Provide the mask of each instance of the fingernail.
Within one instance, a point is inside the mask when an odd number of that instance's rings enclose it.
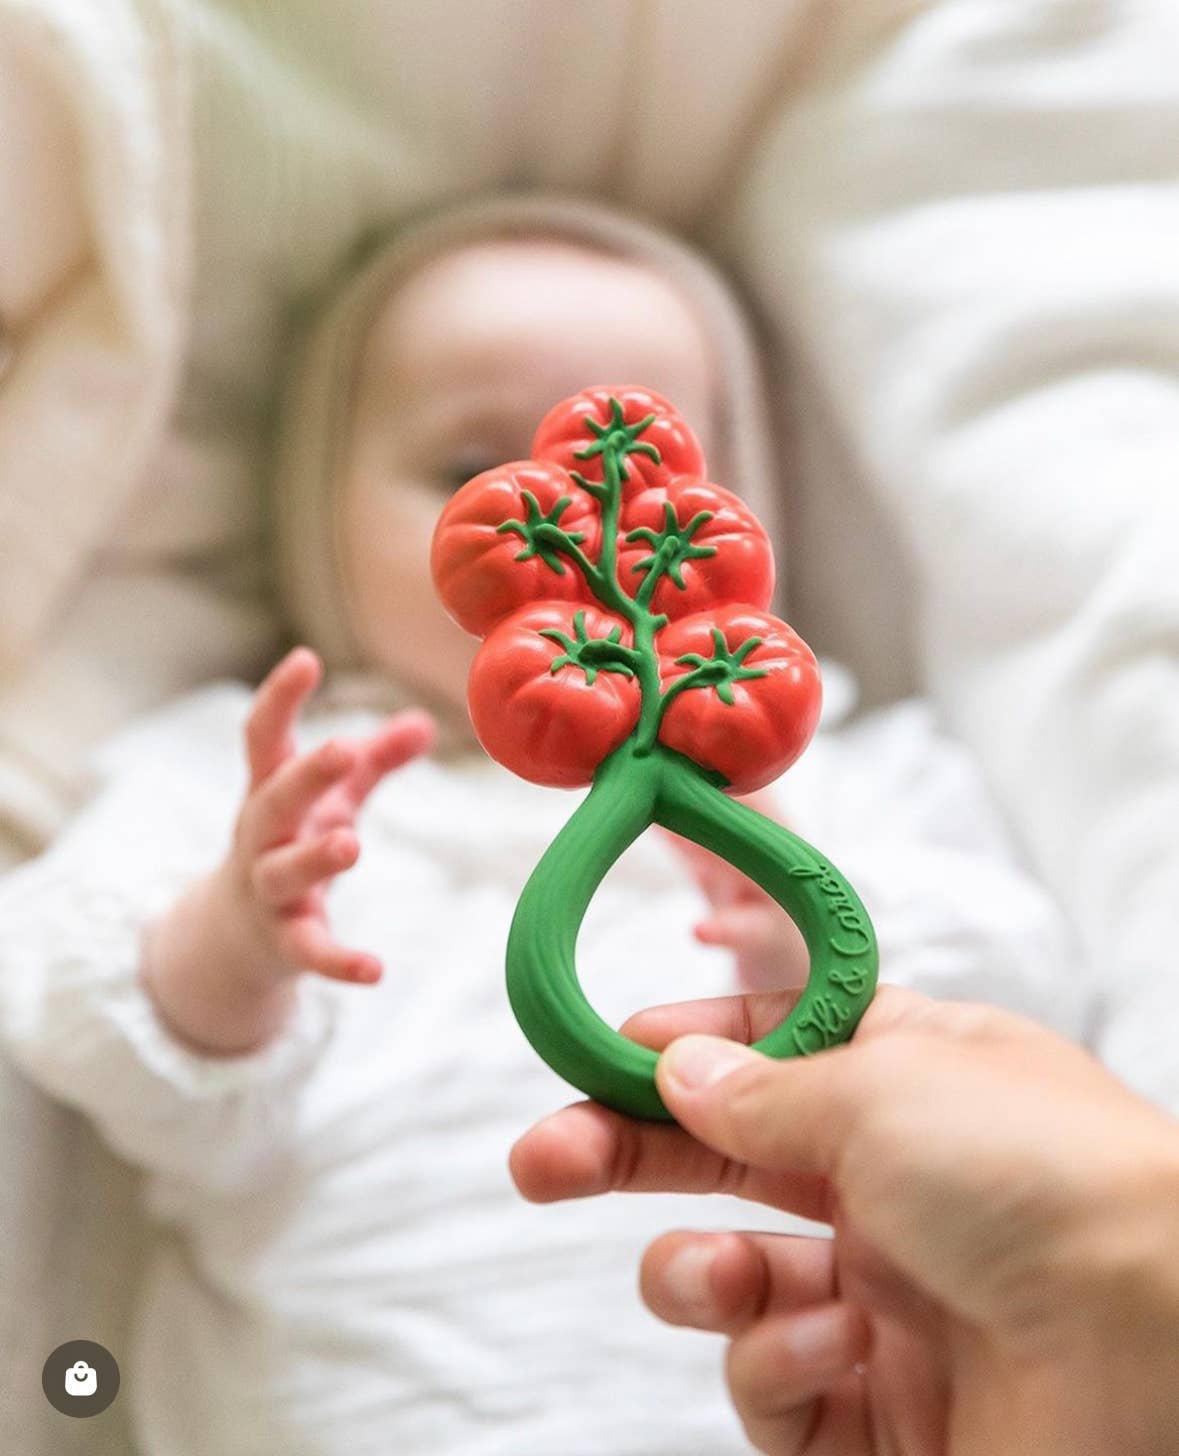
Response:
[[[834,1364],[844,1360],[848,1353],[847,1343],[848,1337],[847,1321],[841,1309],[831,1308],[799,1314],[783,1324],[781,1335],[782,1339],[792,1357],[802,1363],[813,1366]]]
[[[659,1065],[663,1070],[663,1074],[685,1091],[699,1092],[758,1056],[746,1047],[723,1038],[704,1035],[688,1035],[673,1042],[662,1055]]]
[[[663,1281],[665,1288],[675,1302],[687,1310],[699,1313],[711,1312],[715,1305],[710,1283],[710,1275],[716,1252],[709,1243],[693,1242],[682,1246],[664,1266]]]

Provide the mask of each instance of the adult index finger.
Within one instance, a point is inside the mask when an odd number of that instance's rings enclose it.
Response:
[[[570,1105],[542,1120],[516,1141],[509,1155],[509,1170],[520,1194],[531,1202],[545,1203],[615,1192],[729,1193],[814,1220],[827,1221],[830,1202],[825,1181],[810,1175],[793,1175],[745,1167],[717,1153],[674,1124],[634,1119],[590,1100]]]

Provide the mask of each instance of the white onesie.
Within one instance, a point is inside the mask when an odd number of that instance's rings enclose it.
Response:
[[[747,1450],[724,1388],[719,1340],[662,1326],[642,1305],[634,1286],[641,1249],[667,1227],[794,1227],[784,1215],[726,1198],[627,1194],[537,1208],[516,1194],[505,1166],[510,1143],[537,1118],[576,1096],[530,1051],[506,1004],[502,951],[521,885],[582,796],[539,789],[482,760],[413,763],[380,785],[362,814],[360,863],[332,887],[333,926],[342,941],[380,954],[387,972],[376,988],[302,978],[297,1015],[278,1041],[252,1056],[209,1060],[182,1047],[159,1023],[136,979],[140,928],[224,852],[246,778],[239,740],[251,693],[225,682],[189,695],[122,733],[101,751],[96,797],[47,853],[0,881],[0,1036],[16,1063],[53,1095],[84,1110],[117,1153],[146,1170],[145,1193],[157,1231],[132,1351],[118,1352],[143,1456],[402,1456],[701,1456]],[[820,737],[776,789],[793,826],[847,873],[877,922],[884,979],[1005,1004],[1082,1037],[1091,1000],[1059,912],[1014,860],[971,760],[938,732],[925,705],[910,702]],[[732,991],[730,957],[692,942],[700,898],[669,845],[651,833],[634,845],[594,898],[579,943],[579,968],[592,1004],[615,1025],[640,1005]],[[305,741],[372,728],[372,716],[336,714],[308,724]]]

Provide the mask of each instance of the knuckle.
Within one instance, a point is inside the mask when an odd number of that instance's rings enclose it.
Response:
[[[747,1165],[736,1158],[726,1155],[719,1155],[714,1181],[714,1192],[740,1197],[745,1187],[749,1170]]]
[[[728,1236],[741,1247],[743,1256],[754,1273],[750,1291],[746,1298],[744,1308],[741,1312],[744,1318],[751,1323],[756,1323],[765,1318],[773,1292],[774,1281],[766,1255],[752,1237],[748,1233],[738,1232]]]
[[[635,1181],[641,1161],[643,1141],[639,1125],[620,1120],[616,1126],[616,1135],[610,1159],[607,1177],[607,1191],[617,1191],[626,1189]]]
[[[947,1004],[942,1010],[947,1032],[965,1041],[976,1042],[1006,1041],[1017,1035],[1022,1028],[1021,1023],[1009,1012],[999,1007],[977,1002],[961,1002]]]

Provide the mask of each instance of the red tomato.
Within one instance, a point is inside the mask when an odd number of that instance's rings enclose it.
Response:
[[[732,793],[746,794],[772,781],[796,760],[810,740],[817,725],[822,698],[818,663],[808,646],[787,624],[768,614],[740,605],[718,605],[705,612],[672,622],[656,636],[664,689],[695,668],[674,659],[694,653],[708,661],[718,656],[712,628],[720,629],[724,655],[735,654],[753,636],[762,641],[742,658],[742,667],[764,670],[765,676],[731,682],[732,704],[725,703],[716,685],[687,688],[668,704],[659,728],[661,742],[724,776]]]
[[[552,663],[566,653],[562,643],[539,634],[544,629],[556,629],[572,640],[578,636],[574,619],[583,610],[584,634],[590,639],[605,639],[617,628],[621,644],[630,647],[633,639],[628,625],[600,609],[557,602],[541,602],[520,609],[497,625],[477,652],[468,680],[470,716],[480,742],[492,757],[524,779],[547,786],[571,788],[589,784],[597,767],[634,729],[640,712],[640,691],[637,678],[600,668],[593,672],[569,663],[552,672]]]
[[[641,528],[658,537],[666,528],[668,503],[672,509],[675,525],[682,532],[701,511],[712,515],[698,526],[685,543],[688,557],[676,566],[684,587],[678,586],[672,577],[664,576],[657,585],[651,602],[652,610],[676,619],[718,603],[737,603],[763,609],[770,605],[774,584],[774,559],[769,537],[752,511],[735,495],[717,485],[684,479],[666,487],[653,487],[634,494],[623,506],[619,528],[618,577],[623,590],[633,598],[644,580],[647,571],[633,569],[655,553],[649,535],[628,543],[625,535]],[[714,548],[713,555],[695,556],[695,548]]]
[[[614,417],[610,399],[616,399],[622,407],[622,420],[631,427],[653,412],[655,418],[647,428],[635,437],[635,444],[653,446],[661,456],[658,464],[645,450],[636,450],[625,456],[624,496],[645,486],[665,484],[678,475],[704,476],[705,462],[701,447],[688,425],[668,401],[652,391],[636,386],[590,387],[556,405],[542,420],[531,447],[534,458],[551,460],[597,484],[603,480],[603,460],[600,452],[579,460],[576,452],[594,445],[599,437],[587,422],[592,420],[599,428],[609,425]]]
[[[445,506],[434,530],[431,552],[431,569],[435,587],[448,612],[472,635],[484,637],[496,623],[526,602],[541,600],[593,601],[581,571],[561,552],[555,558],[563,570],[558,571],[538,553],[518,561],[517,557],[529,547],[520,533],[496,529],[505,521],[539,519],[523,497],[530,491],[542,516],[550,516],[561,497],[572,498],[556,522],[567,533],[585,533],[579,547],[592,562],[597,558],[600,539],[599,505],[551,461],[517,461],[482,473],[462,486]]]

